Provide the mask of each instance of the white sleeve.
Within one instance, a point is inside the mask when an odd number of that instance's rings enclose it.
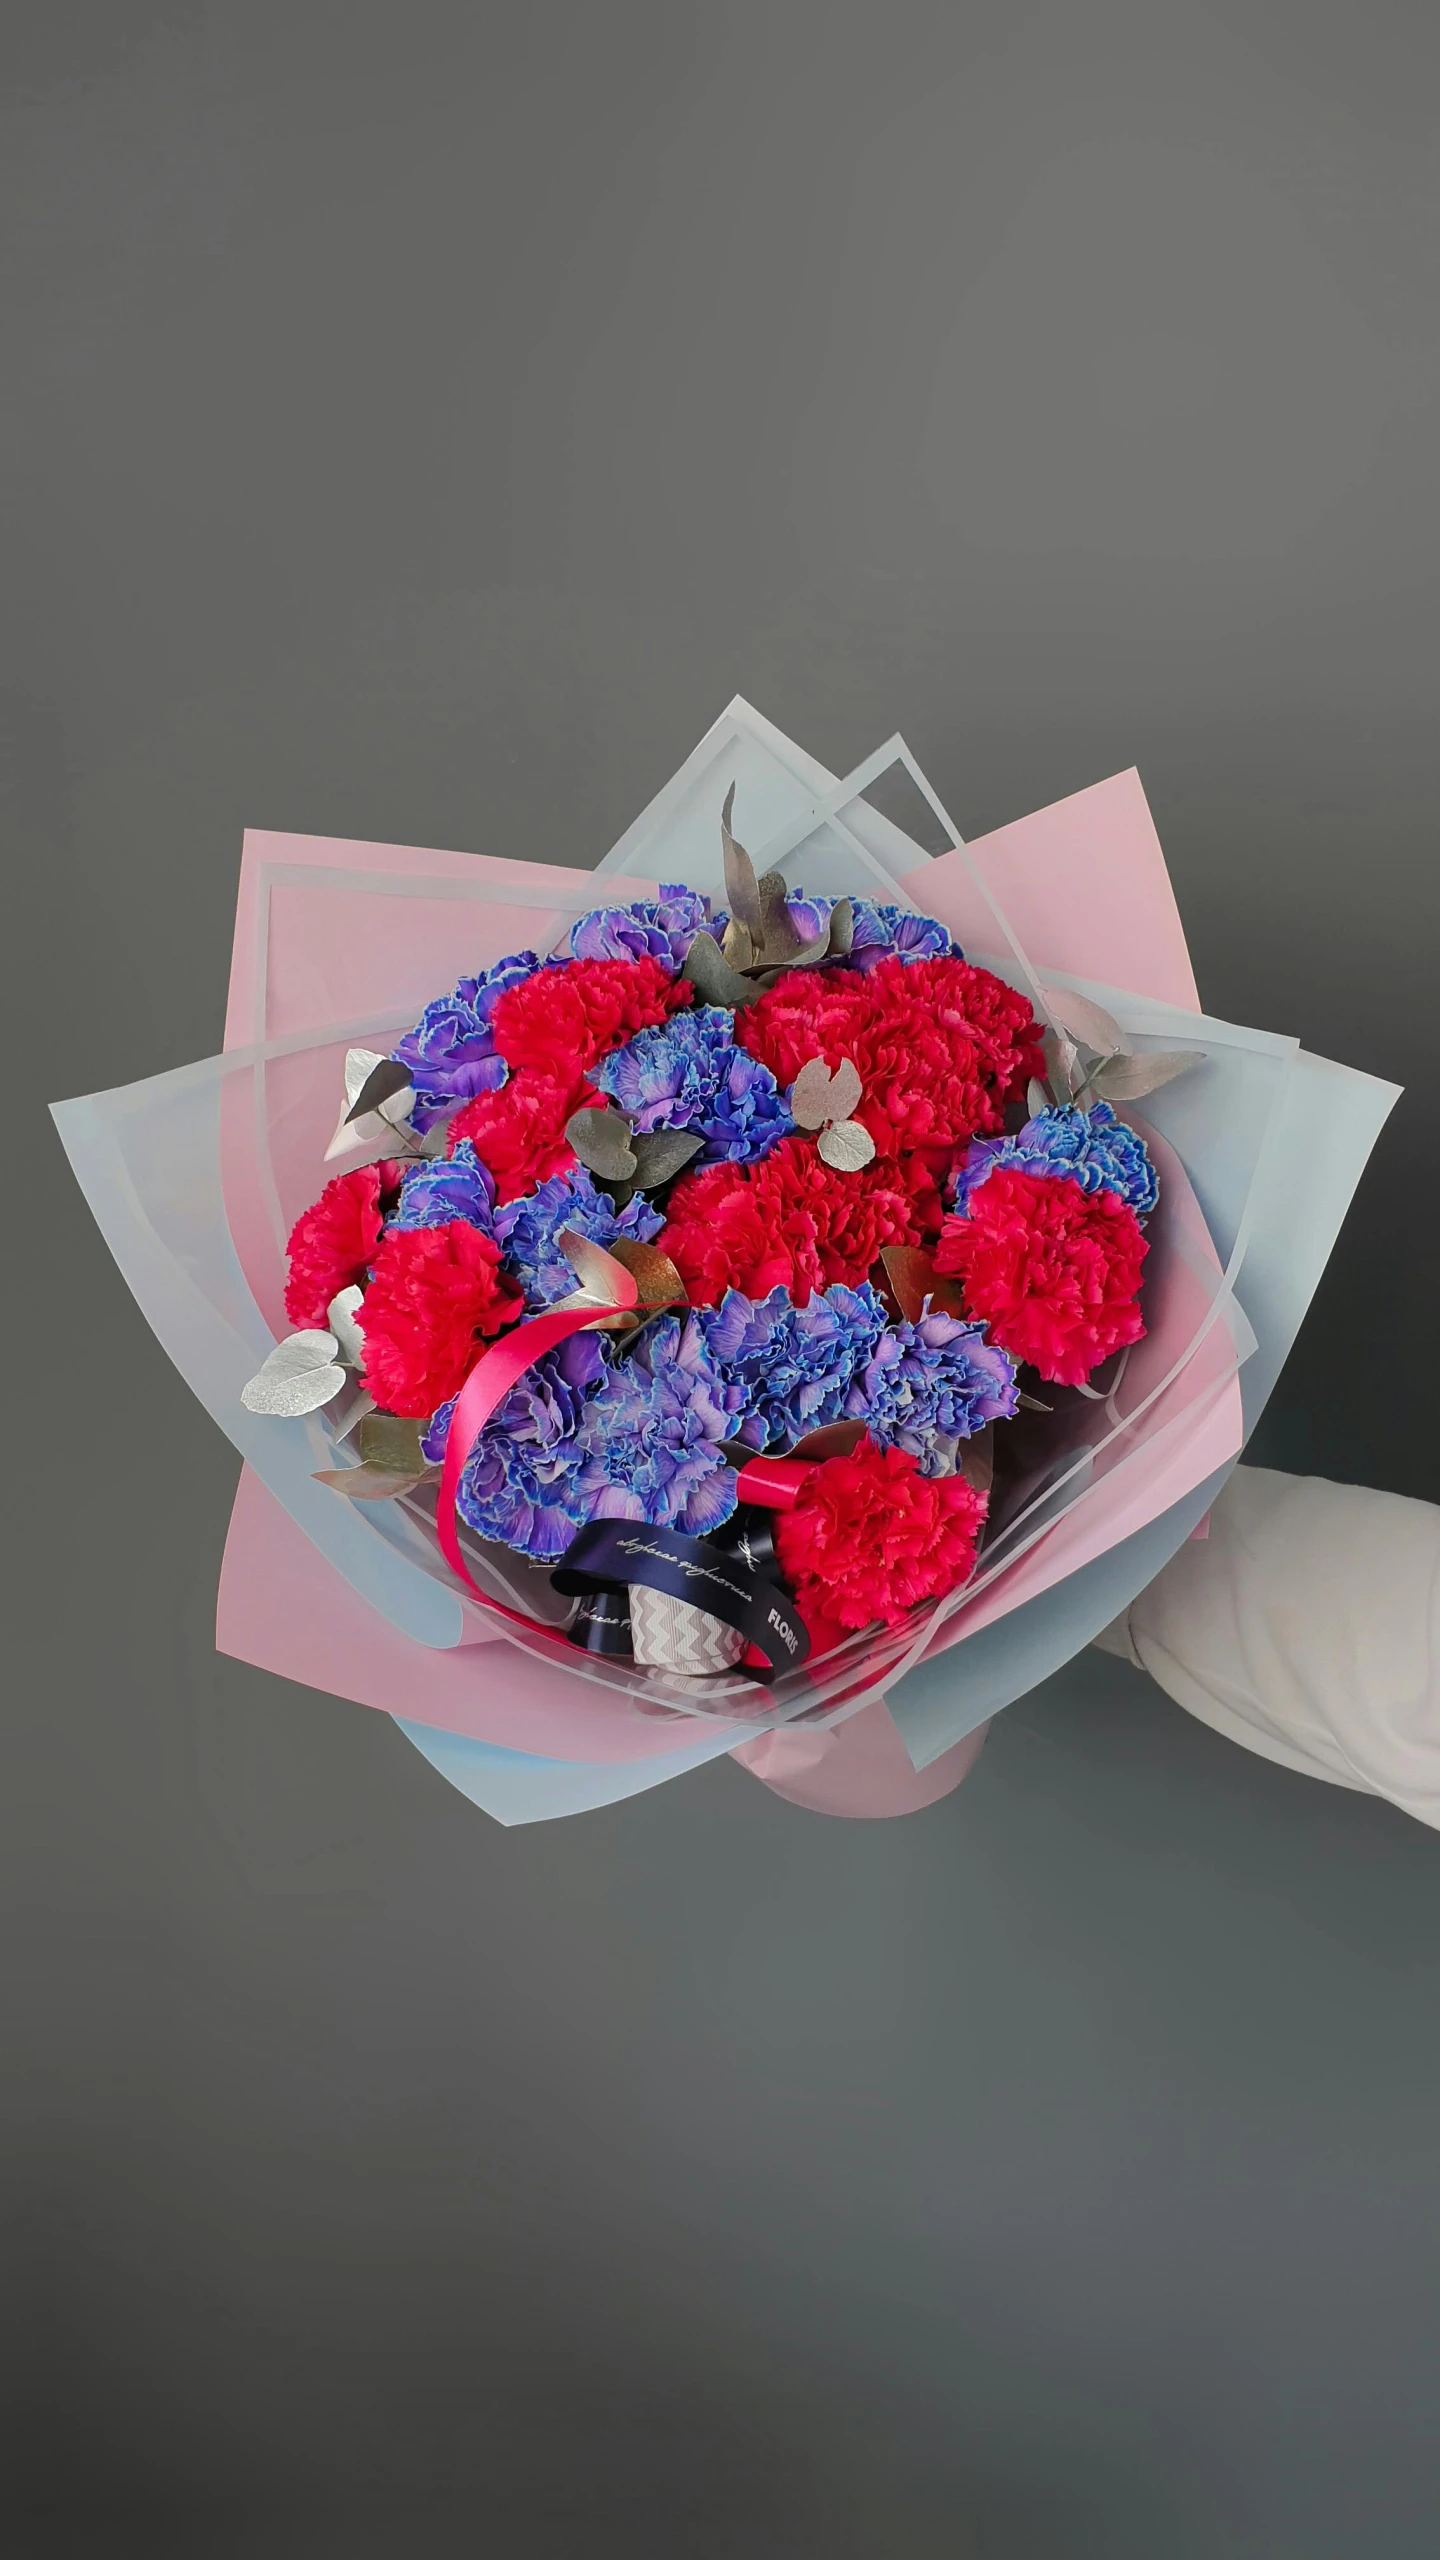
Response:
[[[1142,1665],[1181,1706],[1226,1736],[1292,1769],[1387,1798],[1428,1825],[1440,1826],[1440,1507],[1386,1493],[1241,1466],[1232,1476],[1210,1515],[1209,1537],[1189,1541],[1098,1643]]]

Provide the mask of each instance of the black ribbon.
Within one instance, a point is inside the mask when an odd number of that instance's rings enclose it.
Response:
[[[593,1654],[614,1658],[629,1659],[633,1653],[628,1593],[624,1586],[596,1581],[588,1585],[582,1594],[576,1614],[567,1631],[570,1643]]]
[[[788,1597],[764,1567],[773,1564],[773,1549],[762,1526],[734,1531],[729,1544],[689,1537],[637,1521],[594,1521],[578,1533],[550,1577],[556,1590],[591,1600],[598,1590],[634,1585],[662,1592],[702,1609],[738,1630],[778,1671],[793,1668],[804,1662],[810,1649],[808,1634]],[[588,1634],[575,1638],[593,1650]]]

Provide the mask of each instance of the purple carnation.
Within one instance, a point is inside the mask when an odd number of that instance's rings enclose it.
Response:
[[[699,1130],[705,1143],[694,1164],[755,1161],[792,1130],[794,1123],[772,1073],[735,1043],[733,1015],[723,1007],[701,1005],[640,1033],[593,1069],[594,1081],[613,1098],[638,1132],[674,1128]]]
[[[492,1232],[501,1247],[507,1269],[520,1281],[528,1306],[545,1307],[570,1293],[578,1285],[576,1272],[559,1247],[558,1235],[567,1228],[607,1246],[617,1238],[650,1241],[666,1222],[643,1194],[637,1192],[620,1212],[608,1194],[597,1187],[588,1171],[580,1166],[542,1182],[534,1193],[505,1203],[496,1214]],[[455,1156],[464,1152],[469,1142],[460,1142]]]
[[[692,1315],[660,1317],[642,1330],[632,1350],[613,1359],[599,1389],[587,1402],[579,1430],[580,1464],[571,1495],[583,1517],[637,1520],[702,1536],[728,1518],[737,1502],[737,1475],[723,1456],[721,1444],[732,1437],[743,1390],[723,1377],[707,1350],[700,1322]]]
[[[917,1457],[923,1475],[953,1473],[955,1446],[994,1420],[1012,1418],[1018,1407],[1015,1363],[988,1338],[984,1326],[929,1310],[918,1321],[889,1327],[880,1337],[873,1356],[853,1382],[846,1405],[847,1417],[864,1420],[870,1436],[883,1447],[897,1447]]]
[[[953,1207],[965,1216],[971,1196],[998,1164],[1036,1175],[1070,1175],[1087,1195],[1110,1189],[1142,1219],[1156,1207],[1159,1195],[1158,1177],[1143,1139],[1102,1100],[1084,1110],[1069,1105],[1044,1109],[1011,1137],[973,1140],[954,1177]]]
[[[708,1349],[723,1375],[742,1389],[744,1420],[733,1436],[752,1449],[789,1445],[845,1414],[847,1393],[859,1367],[870,1359],[886,1322],[884,1305],[867,1283],[855,1290],[836,1283],[797,1308],[782,1286],[755,1302],[731,1288],[716,1309],[701,1311],[699,1318]]]
[[[680,884],[660,884],[655,900],[597,909],[578,920],[570,935],[570,949],[575,958],[590,960],[654,957],[679,971],[695,932],[711,927],[708,900]]]
[[[937,920],[892,903],[880,903],[860,899],[853,902],[854,921],[850,965],[866,973],[893,955],[904,963],[940,956],[962,956],[945,926]]]
[[[578,1436],[587,1399],[601,1386],[610,1354],[609,1342],[593,1332],[578,1332],[544,1355],[521,1376],[478,1435],[460,1476],[456,1508],[476,1533],[544,1563],[557,1561],[590,1514],[578,1496],[578,1476],[584,1453]],[[436,1415],[421,1443],[430,1462],[442,1460],[454,1401]]]
[[[493,1214],[497,1186],[469,1140],[461,1140],[450,1158],[420,1163],[404,1174],[399,1204],[390,1223],[403,1230],[433,1227],[461,1218],[487,1236],[498,1240]]]
[[[496,1089],[506,1081],[507,1067],[495,1050],[491,1018],[498,996],[554,961],[543,962],[532,950],[509,955],[478,976],[462,978],[452,994],[431,1002],[391,1055],[410,1072],[416,1093],[411,1125],[422,1134],[433,1122],[481,1092]]]

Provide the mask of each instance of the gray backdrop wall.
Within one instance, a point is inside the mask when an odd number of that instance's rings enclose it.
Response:
[[[961,1793],[908,1824],[839,1826],[787,1809],[729,1766],[583,1823],[505,1835],[448,1790],[383,1719],[215,1658],[211,1612],[236,1462],[147,1336],[76,1196],[40,1106],[216,1049],[244,823],[584,860],[608,843],[737,688],[838,766],[900,725],[970,834],[1138,761],[1168,849],[1207,1004],[1409,1084],[1262,1436],[1268,1461],[1434,1495],[1433,1267],[1414,1249],[1435,1189],[1436,13],[1377,0],[739,6],[11,0],[0,146],[8,310],[7,1190],[8,1800],[8,2550],[27,2555],[695,2554],[696,2559],[1427,2560],[1440,2544],[1434,2453],[1440,1840],[1381,1805],[1281,1774],[1191,1724],[1135,1674],[1095,1656],[1008,1713]]]

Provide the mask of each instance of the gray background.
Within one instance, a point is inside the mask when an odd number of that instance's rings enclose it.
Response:
[[[380,1718],[215,1658],[211,1613],[236,1461],[147,1336],[78,1200],[39,1106],[216,1049],[243,823],[584,860],[609,842],[737,688],[839,768],[900,725],[970,834],[1138,761],[1168,849],[1207,1004],[1409,1084],[1262,1435],[1271,1462],[1434,1493],[1433,1268],[1415,1248],[1434,1185],[1436,281],[1436,14],[1418,5],[678,6],[11,0],[3,112],[8,418],[6,1463],[12,1603],[4,1956],[13,1981],[5,2216],[14,2466],[5,2548],[27,2555],[655,2554],[825,2560],[1408,2560],[1434,2554],[1440,1840],[1384,1806],[1288,1776],[1225,1745],[1120,1666],[1092,1657],[1005,1716],[963,1790],[907,1824],[841,1826],[786,1808],[729,1765],[587,1821],[506,1835],[469,1807]]]

